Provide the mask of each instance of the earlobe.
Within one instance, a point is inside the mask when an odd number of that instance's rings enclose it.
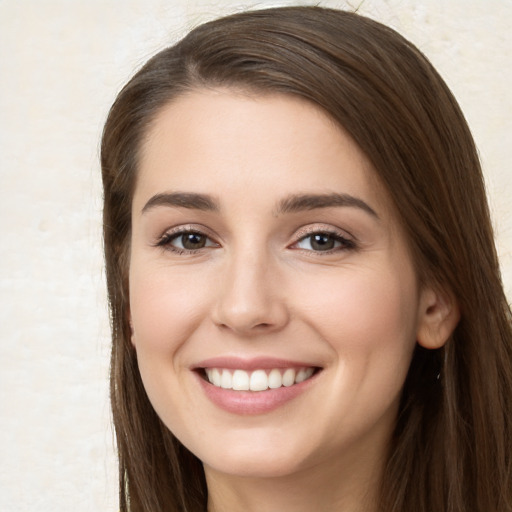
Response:
[[[417,339],[418,344],[427,349],[437,349],[443,347],[453,332],[459,321],[460,317],[460,311],[457,302],[452,294],[442,290],[431,288],[426,288],[421,292]]]

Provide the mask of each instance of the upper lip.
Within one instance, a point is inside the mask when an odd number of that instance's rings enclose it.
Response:
[[[289,368],[299,368],[318,367],[318,365],[308,362],[291,360],[272,357],[261,356],[248,359],[238,357],[220,356],[203,360],[192,366],[193,370],[208,368],[239,369],[247,371],[252,371],[260,369]]]

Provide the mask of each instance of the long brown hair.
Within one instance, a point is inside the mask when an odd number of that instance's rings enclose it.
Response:
[[[242,13],[201,25],[177,44],[157,54],[134,76],[119,94],[106,121],[101,150],[104,190],[104,236],[107,278],[112,321],[111,398],[119,454],[120,504],[122,512],[206,511],[207,491],[201,463],[162,424],[148,401],[137,367],[136,354],[130,342],[128,279],[131,202],[136,179],[138,154],[150,124],[159,110],[183,92],[205,87],[234,87],[258,94],[279,93],[300,96],[320,107],[347,131],[366,154],[394,202],[405,229],[420,278],[449,290],[458,302],[462,319],[443,349],[428,351],[417,346],[403,392],[400,410],[382,487],[380,508],[384,512],[512,512],[512,342],[511,313],[502,287],[480,166],[472,137],[455,99],[430,63],[414,46],[391,29],[353,13],[315,7],[290,7]]]

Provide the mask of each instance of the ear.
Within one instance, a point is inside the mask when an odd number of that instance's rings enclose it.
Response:
[[[457,302],[452,294],[444,290],[430,287],[426,287],[421,291],[420,300],[420,305],[418,323],[417,340],[418,344],[427,349],[437,349],[443,346],[453,332],[460,319],[460,311]]]

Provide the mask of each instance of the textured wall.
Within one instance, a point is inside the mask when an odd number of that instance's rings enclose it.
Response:
[[[0,0],[0,301],[0,508],[1,512],[116,511],[116,477],[107,388],[109,336],[100,241],[100,190],[97,142],[108,107],[122,84],[153,52],[170,43],[203,20],[248,7],[287,5],[298,2],[275,2],[164,0]],[[512,298],[512,239],[510,143],[512,113],[510,96],[512,0],[365,0],[359,11],[389,24],[415,42],[432,60],[457,96],[475,135],[485,170],[507,291]],[[324,2],[320,5],[354,8],[360,1]]]

